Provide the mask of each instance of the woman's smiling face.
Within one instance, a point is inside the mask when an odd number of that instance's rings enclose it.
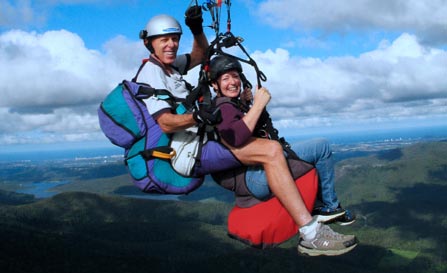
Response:
[[[241,79],[239,74],[236,70],[232,70],[227,72],[223,74],[218,78],[216,83],[213,83],[213,88],[219,92],[220,90],[221,95],[227,97],[234,98],[239,96],[241,89]]]

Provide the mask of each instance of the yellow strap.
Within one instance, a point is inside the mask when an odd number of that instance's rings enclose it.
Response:
[[[176,154],[175,150],[173,150],[169,153],[166,153],[154,150],[152,153],[152,156],[158,158],[165,159],[169,159],[173,158]]]

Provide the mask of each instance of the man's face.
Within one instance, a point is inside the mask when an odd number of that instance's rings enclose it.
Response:
[[[171,64],[175,61],[177,52],[179,47],[179,45],[180,35],[176,34],[168,34],[170,35],[165,35],[157,37],[153,39],[152,40],[152,46],[154,50],[154,53],[162,63],[167,64]]]

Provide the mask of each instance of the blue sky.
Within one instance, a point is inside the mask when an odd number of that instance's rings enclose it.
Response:
[[[333,1],[271,0],[267,1],[235,0],[231,4],[232,33],[245,39],[243,44],[268,79],[264,84],[274,96],[268,108],[280,132],[286,135],[314,132],[327,133],[344,131],[390,129],[414,126],[447,125],[447,0],[383,0]],[[171,0],[165,1],[122,1],[70,0],[10,1],[0,0],[0,86],[2,93],[0,104],[0,145],[18,145],[22,144],[107,142],[99,129],[96,112],[99,103],[114,86],[123,79],[132,77],[147,52],[138,38],[138,33],[152,16],[162,13],[170,14],[178,19],[184,28],[180,51],[189,52],[193,39],[183,21],[183,15],[190,1]],[[195,85],[198,75],[197,70],[192,70],[185,78]],[[254,71],[244,66],[246,76],[255,84]],[[226,8],[222,7],[221,30],[225,30]],[[204,11],[204,26],[211,24],[211,16]],[[206,27],[205,32],[211,41],[215,33]]]

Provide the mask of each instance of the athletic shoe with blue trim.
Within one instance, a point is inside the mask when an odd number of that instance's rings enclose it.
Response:
[[[340,204],[339,205],[336,209],[331,209],[326,207],[322,207],[314,209],[312,213],[312,215],[316,216],[318,222],[329,224],[332,223],[337,223],[337,224],[345,226],[345,225],[349,225],[355,222],[356,218],[349,210],[345,209],[342,208]]]
[[[350,210],[346,209],[345,210],[345,214],[339,217],[334,220],[335,222],[336,223],[343,226],[350,225],[356,221],[356,216],[353,214],[352,214]]]
[[[317,221],[321,223],[329,223],[334,222],[337,218],[341,217],[346,213],[344,209],[340,208],[332,209],[324,207],[320,207],[313,210],[312,215],[317,217]]]

